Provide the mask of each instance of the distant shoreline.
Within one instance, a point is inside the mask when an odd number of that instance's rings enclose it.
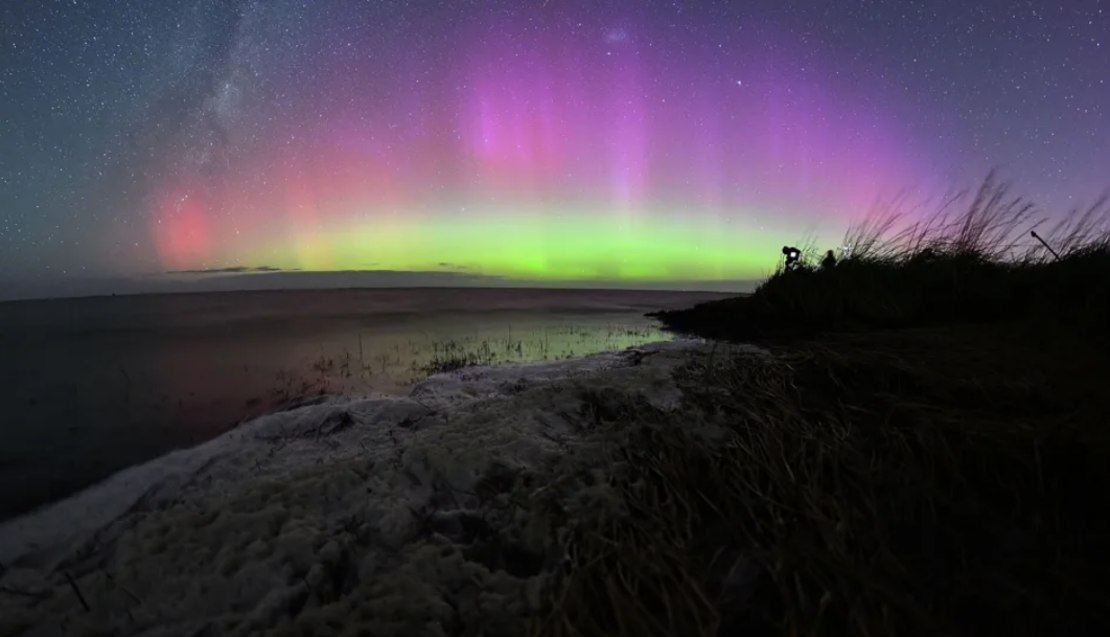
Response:
[[[189,295],[258,294],[344,292],[358,291],[363,292],[382,291],[399,292],[454,291],[462,290],[479,292],[512,290],[521,292],[580,293],[584,292],[626,295],[647,293],[717,295],[723,298],[749,294],[749,292],[738,292],[703,289],[642,288],[541,287],[513,286],[362,286],[328,287],[308,288],[290,287],[259,289],[232,289],[122,292],[116,293],[101,293],[85,295],[47,296],[18,298],[0,298],[0,305],[22,303],[140,297],[151,298]]]

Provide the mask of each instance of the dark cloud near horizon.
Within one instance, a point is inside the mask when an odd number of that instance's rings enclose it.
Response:
[[[266,266],[246,267],[248,266],[236,266],[227,268],[194,270],[175,270],[167,271],[166,274],[173,275],[182,275],[180,274],[195,275],[224,274],[255,273],[264,273],[279,272],[286,271],[281,268]]]

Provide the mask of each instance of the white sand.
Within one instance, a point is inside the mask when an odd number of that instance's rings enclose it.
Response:
[[[616,397],[641,396],[659,408],[674,409],[681,395],[670,378],[675,367],[708,346],[676,341],[552,363],[466,369],[432,377],[414,387],[410,397],[330,397],[322,404],[264,416],[218,438],[129,469],[62,502],[0,526],[0,635],[220,635],[225,634],[448,635],[456,624],[485,625],[486,635],[521,634],[522,618],[537,607],[544,560],[551,560],[552,532],[510,501],[509,487],[486,487],[491,475],[536,471],[556,463],[589,463],[600,458],[599,450],[575,432],[588,391]],[[475,524],[500,539],[485,544],[516,547],[518,555],[494,555],[472,537]],[[70,574],[91,610],[86,611],[65,575]]]

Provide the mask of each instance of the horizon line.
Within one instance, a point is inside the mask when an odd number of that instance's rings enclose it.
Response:
[[[534,282],[526,282],[520,285],[485,286],[481,285],[461,286],[437,285],[378,285],[323,287],[285,287],[201,290],[185,289],[150,291],[126,291],[105,293],[49,295],[12,298],[0,298],[0,304],[24,303],[128,297],[128,298],[191,295],[237,294],[305,292],[348,292],[354,290],[372,291],[377,290],[407,291],[426,290],[477,290],[481,291],[512,290],[567,292],[598,292],[621,293],[652,292],[664,293],[713,294],[725,296],[747,296],[751,291],[732,291],[707,289],[667,287],[575,287],[558,285],[536,286]],[[730,280],[719,283],[757,284],[759,280]]]

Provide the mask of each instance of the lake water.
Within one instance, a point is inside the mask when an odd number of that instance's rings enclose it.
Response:
[[[248,417],[272,411],[302,396],[324,392],[404,392],[412,381],[426,376],[430,367],[453,361],[492,363],[571,357],[671,338],[642,314],[647,311],[682,307],[727,295],[708,293],[491,289],[360,289],[131,296],[0,303],[0,521],[72,493],[123,468],[214,437]]]

